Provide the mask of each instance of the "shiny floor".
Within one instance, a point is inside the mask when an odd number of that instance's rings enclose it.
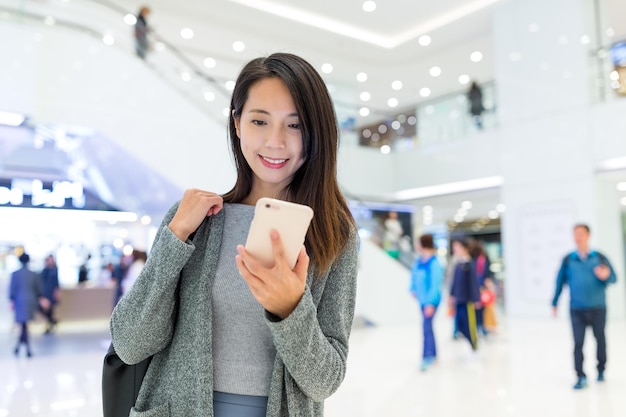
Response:
[[[569,416],[576,417],[613,417],[626,416],[626,320],[612,321],[607,328],[609,359],[605,383],[595,383],[594,360],[595,346],[590,330],[586,345],[586,369],[590,378],[590,386],[584,391],[573,391],[572,344],[568,321],[551,319],[507,320],[498,334],[482,341],[479,352],[472,356],[467,342],[450,338],[450,319],[442,315],[437,320],[439,362],[425,373],[419,371],[421,339],[419,325],[357,328],[353,332],[348,372],[344,383],[337,393],[326,401],[326,417],[408,416],[519,417]],[[60,324],[56,335],[42,335],[42,326],[32,328],[33,358],[15,357],[12,352],[17,332],[4,316],[0,321],[0,417],[15,416],[101,416],[100,376],[102,359],[108,343],[107,323]]]

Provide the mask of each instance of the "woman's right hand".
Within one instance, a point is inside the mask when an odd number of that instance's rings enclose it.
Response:
[[[174,216],[168,226],[173,233],[182,241],[186,241],[190,234],[195,231],[206,217],[216,214],[223,208],[223,200],[221,196],[212,192],[196,189],[187,189]]]

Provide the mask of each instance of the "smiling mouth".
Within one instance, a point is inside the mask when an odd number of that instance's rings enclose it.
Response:
[[[263,160],[266,161],[271,164],[277,165],[285,163],[288,159],[274,159],[270,158],[260,155]]]

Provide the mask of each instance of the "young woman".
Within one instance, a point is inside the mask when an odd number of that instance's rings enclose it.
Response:
[[[426,371],[430,366],[436,362],[437,354],[435,338],[433,330],[433,321],[436,312],[441,300],[444,275],[444,269],[436,256],[436,251],[432,234],[425,234],[419,237],[418,244],[418,249],[421,255],[414,263],[411,273],[411,284],[410,291],[419,303],[423,316],[423,354],[421,366],[421,371]]]
[[[162,222],[145,267],[130,291],[118,302],[111,319],[112,340],[119,357],[125,362],[133,365],[154,354],[130,416],[218,416],[323,416],[323,400],[332,394],[344,379],[349,337],[354,309],[357,266],[357,237],[354,222],[336,181],[338,128],[331,100],[322,78],[308,62],[295,55],[279,53],[249,61],[238,77],[232,97],[229,124],[231,146],[238,175],[233,189],[224,195],[196,189],[188,189]],[[275,231],[271,236],[275,259],[274,268],[264,268],[243,248],[256,202],[260,197],[273,197],[311,206],[315,214],[294,270],[287,266],[280,237]]]

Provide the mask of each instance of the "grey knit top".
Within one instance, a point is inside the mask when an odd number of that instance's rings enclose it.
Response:
[[[135,407],[131,410],[130,417],[213,417],[212,289],[215,278],[227,207],[204,221],[191,240],[182,243],[167,226],[177,210],[177,203],[167,214],[156,236],[148,261],[131,290],[122,298],[113,311],[110,326],[113,344],[119,357],[128,364],[134,364],[153,356],[140,390]],[[269,329],[276,352],[270,383],[267,417],[323,417],[323,401],[338,389],[345,375],[348,345],[354,310],[357,269],[357,234],[353,231],[351,240],[329,269],[321,276],[308,275],[306,290],[293,312],[283,321],[265,311],[265,323]]]
[[[224,228],[212,294],[213,364],[214,391],[246,395],[267,396],[275,357],[275,350],[269,328],[265,323],[264,310],[252,294],[246,282],[240,275],[236,266],[235,258],[238,244],[245,244],[251,221],[254,215],[254,206],[239,204],[225,204],[224,219]]]

